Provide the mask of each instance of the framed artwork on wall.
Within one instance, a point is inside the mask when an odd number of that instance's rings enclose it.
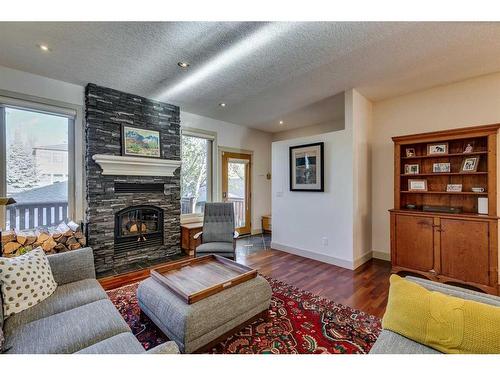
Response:
[[[160,132],[158,131],[144,129],[132,127],[126,125],[122,125],[122,156],[134,156],[158,158],[161,158],[161,151]]]
[[[322,142],[303,145],[289,147],[290,186],[290,191],[299,191],[322,192],[324,191],[324,143]]]

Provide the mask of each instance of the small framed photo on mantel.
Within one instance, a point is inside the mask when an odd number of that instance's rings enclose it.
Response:
[[[310,144],[289,147],[290,186],[290,191],[317,192],[324,192],[324,142],[319,142]]]

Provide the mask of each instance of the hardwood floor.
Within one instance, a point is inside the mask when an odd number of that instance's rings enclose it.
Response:
[[[382,318],[386,306],[389,286],[390,263],[382,260],[372,259],[354,271],[279,251],[268,248],[268,242],[265,238],[261,240],[255,237],[240,241],[237,252],[237,262],[258,269],[260,273],[287,283],[304,290]],[[132,273],[104,278],[99,280],[105,289],[111,289],[147,278],[150,271],[146,269]]]
[[[379,317],[383,316],[387,302],[390,271],[391,267],[389,262],[376,259],[372,259],[354,271],[276,250],[269,249],[256,252],[247,256],[238,254],[237,261],[256,269],[261,273],[299,288],[329,299],[341,304],[349,306]]]

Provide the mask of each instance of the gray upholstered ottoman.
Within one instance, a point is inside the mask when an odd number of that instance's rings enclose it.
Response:
[[[245,323],[266,315],[270,305],[272,292],[269,284],[262,276],[257,277],[192,304],[188,304],[167,288],[151,278],[147,279],[140,283],[137,293],[138,301],[141,310],[172,340],[176,342],[182,352],[191,353],[214,343]]]

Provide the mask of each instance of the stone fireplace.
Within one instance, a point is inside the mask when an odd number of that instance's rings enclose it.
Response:
[[[86,195],[87,199],[86,226],[88,245],[93,248],[97,275],[103,275],[120,273],[127,270],[170,259],[180,253],[180,123],[178,107],[95,85],[90,83],[86,88]],[[122,156],[121,146],[122,125],[130,126],[160,132],[161,158],[147,158]]]

